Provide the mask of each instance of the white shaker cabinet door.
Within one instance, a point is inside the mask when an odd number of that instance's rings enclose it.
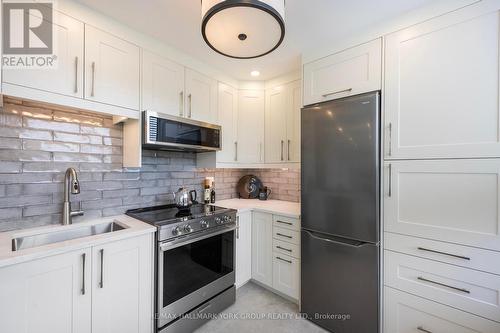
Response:
[[[287,109],[287,91],[286,86],[279,86],[266,90],[265,121],[265,163],[280,163],[286,161],[286,132],[287,128],[286,119],[288,110]]]
[[[238,213],[237,220],[238,218],[236,236],[236,269],[235,273],[236,277],[236,286],[240,287],[251,279],[252,271],[252,212],[248,211],[243,213]]]
[[[133,238],[105,244],[101,246],[93,247],[92,252],[93,275],[92,284],[92,333],[107,333],[111,332],[130,333],[136,333],[151,332],[153,323],[152,299],[153,291],[152,262],[153,254],[152,235],[144,235]]]
[[[5,267],[0,269],[0,332],[5,333],[37,333],[41,332],[60,333],[91,333],[91,253],[90,248]]]
[[[257,212],[253,212],[252,229],[252,278],[257,281],[272,288],[273,282],[272,232],[272,228],[273,222],[271,214]]]
[[[131,109],[135,110],[139,110],[140,80],[140,50],[138,46],[116,37],[108,33],[88,25],[85,25],[85,98],[94,101]]]
[[[223,83],[219,83],[218,104],[218,115],[219,123],[222,128],[222,150],[217,153],[217,162],[235,163],[236,161],[237,128],[238,106],[238,93],[237,89]]]
[[[500,251],[500,217],[498,213],[500,200],[500,159],[485,159],[483,160],[450,160],[398,161],[386,162],[385,166],[384,205],[384,225],[385,231],[477,247],[485,249]]]
[[[299,299],[300,285],[300,260],[278,252],[273,252],[273,288],[290,297],[297,300]]]
[[[373,41],[342,51],[321,59],[304,65],[304,78],[303,89],[304,105],[308,105],[321,102],[381,89],[382,65],[382,42],[380,38]]]
[[[184,110],[184,67],[167,59],[147,51],[143,51],[142,72],[142,110],[155,111],[153,112],[163,113],[175,116],[183,116]]]
[[[236,146],[236,159],[238,163],[246,164],[259,163],[264,162],[264,136],[265,102],[265,94],[263,90],[240,90],[238,100],[238,138]]]
[[[215,123],[217,120],[217,102],[218,88],[217,81],[193,70],[186,68],[185,73],[185,90],[186,98],[184,116],[196,120],[211,123]]]
[[[83,98],[83,84],[84,48],[84,23],[54,10],[52,26],[53,32],[56,41],[53,52],[56,57],[54,68],[30,69],[8,69],[4,67],[3,72],[3,81],[7,83],[16,85],[68,96]],[[30,11],[30,15],[37,16],[37,11]]]
[[[295,81],[287,84],[287,95],[288,93],[287,101],[286,124],[287,128],[286,153],[286,162],[300,162],[300,151],[301,139],[300,134],[301,112],[302,103],[301,94],[302,90],[301,81]]]
[[[500,157],[499,102],[499,56],[500,18],[498,10],[487,14],[470,13],[465,9],[436,18],[389,35],[385,41],[385,158],[405,159]]]

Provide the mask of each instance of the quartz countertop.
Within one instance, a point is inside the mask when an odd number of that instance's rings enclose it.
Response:
[[[78,223],[67,226],[59,225],[51,225],[37,228],[17,230],[0,233],[0,267],[16,264],[35,259],[64,253],[111,242],[141,235],[156,232],[156,227],[125,215],[120,215],[112,217],[101,218],[86,222]],[[92,225],[111,222],[115,221],[128,227],[122,230],[90,236],[78,238],[16,251],[12,251],[12,239],[19,237],[68,230],[68,228],[78,228],[87,225]]]
[[[294,218],[300,218],[301,211],[301,207],[300,203],[294,202],[285,201],[277,200],[270,200],[246,199],[229,199],[225,200],[216,201],[215,205],[222,207],[234,209],[238,210],[240,212],[255,210],[273,214],[277,214]]]

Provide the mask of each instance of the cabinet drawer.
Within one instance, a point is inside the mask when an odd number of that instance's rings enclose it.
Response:
[[[291,256],[295,258],[300,258],[300,247],[299,245],[286,242],[275,239],[273,239],[273,251],[283,254]]]
[[[274,252],[273,255],[273,288],[294,299],[299,299],[299,292],[300,264],[300,260],[280,253]]]
[[[385,286],[384,291],[384,333],[423,333],[427,332],[438,333],[496,333],[500,332],[500,324],[456,309],[411,295]]]
[[[500,292],[500,276],[468,269],[393,252],[385,250],[385,285],[414,294],[496,321],[500,321],[500,301],[498,296]]]
[[[385,164],[385,172],[384,227],[385,231],[460,244],[486,249],[500,251],[500,217],[498,213],[500,200],[500,159],[487,159],[483,160],[441,160],[395,161]]]
[[[285,229],[280,227],[273,226],[273,238],[275,239],[284,241],[299,245],[300,243],[300,235],[298,231],[294,231],[289,229]]]
[[[477,270],[500,275],[500,265],[494,263],[500,263],[500,252],[486,250],[465,246],[403,235],[386,232],[384,238],[384,243],[385,249],[433,260]]]
[[[273,215],[273,224],[274,226],[299,231],[300,229],[300,219],[288,217],[277,215]]]

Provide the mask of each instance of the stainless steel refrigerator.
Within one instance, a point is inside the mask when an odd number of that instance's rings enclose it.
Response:
[[[380,202],[379,198],[380,178],[380,94],[375,92],[323,103],[304,108],[301,115],[302,147],[301,183],[302,215],[301,246],[301,312],[308,315],[309,320],[334,333],[370,333],[379,331],[379,271],[380,253],[379,244]]]

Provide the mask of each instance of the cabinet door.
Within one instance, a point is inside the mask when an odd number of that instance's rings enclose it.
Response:
[[[54,37],[58,40],[54,45],[54,53],[57,57],[55,64],[55,68],[47,69],[3,69],[3,78],[4,82],[54,93],[76,97],[83,98],[83,77],[84,55],[84,24],[81,22],[54,10],[52,26]],[[30,15],[36,15],[37,11],[30,11]]]
[[[222,128],[222,151],[217,152],[217,162],[225,162],[232,163],[236,162],[237,123],[238,93],[236,89],[223,83],[219,83],[218,104],[218,115],[219,123]]]
[[[260,163],[264,162],[264,121],[265,99],[263,90],[240,90],[238,101],[238,137],[236,150],[237,162],[242,163]]]
[[[186,68],[185,74],[186,104],[186,108],[184,112],[184,116],[197,120],[212,123],[217,121],[217,81],[193,70]]]
[[[286,124],[287,128],[286,133],[287,133],[286,148],[286,162],[300,162],[300,150],[301,140],[300,135],[301,109],[302,105],[301,94],[301,81],[296,81],[287,85],[287,93]]]
[[[252,229],[252,278],[257,281],[269,286],[272,286],[273,280],[273,270],[272,266],[273,262],[272,243],[272,215],[258,212],[253,212]]]
[[[354,47],[310,63],[304,65],[304,105],[308,105],[316,103],[366,92],[381,90],[382,55],[381,46],[381,38],[371,42]]]
[[[239,287],[241,286],[251,279],[252,271],[252,212],[246,212],[244,213],[239,213],[237,217],[238,221],[238,228],[236,234],[236,286]]]
[[[151,332],[153,321],[152,300],[153,290],[152,263],[153,259],[152,244],[152,239],[149,234],[133,238],[106,244],[92,249],[93,264],[92,295],[92,333],[99,333],[116,332],[133,333]]]
[[[300,260],[283,254],[275,252],[273,255],[273,288],[294,299],[299,299],[299,292],[300,264]]]
[[[94,101],[137,110],[139,109],[140,82],[140,55],[139,47],[105,32],[88,25],[85,25],[85,98]]]
[[[486,159],[484,160],[439,160],[417,161],[397,161],[386,163],[385,168],[386,175],[385,182],[384,215],[385,231],[467,245],[494,250],[500,250],[500,218],[498,214],[500,197],[500,159]]]
[[[16,333],[20,332],[31,333],[45,332],[58,333],[91,333],[91,267],[90,248],[77,251],[63,254],[5,267],[0,269],[0,331],[4,333]]]
[[[156,55],[147,51],[143,51],[142,74],[142,110],[148,110],[178,116],[183,116],[184,100],[184,67],[165,58]]]
[[[287,157],[285,152],[286,136],[286,128],[287,130],[286,117],[288,112],[287,107],[287,86],[280,86],[266,90],[265,121],[265,161],[268,163],[275,163],[284,162]]]
[[[455,158],[500,157],[499,106],[499,40],[500,34],[499,11],[475,17],[465,14],[467,10],[460,10],[395,33],[388,36],[386,40],[385,68],[386,158]]]

